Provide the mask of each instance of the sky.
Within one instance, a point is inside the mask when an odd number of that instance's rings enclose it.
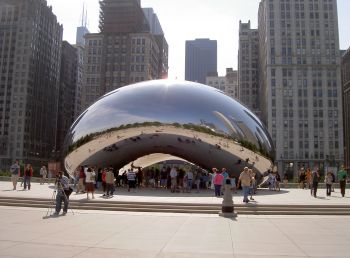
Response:
[[[260,0],[141,0],[141,7],[152,7],[157,14],[169,45],[169,78],[174,79],[184,79],[185,63],[185,41],[200,38],[209,38],[213,40],[217,40],[218,46],[218,71],[219,75],[225,75],[225,71],[227,67],[232,67],[237,70],[238,37],[239,21],[246,22],[250,19],[252,28],[257,28],[257,18],[258,8]],[[54,13],[64,28],[64,33],[63,38],[72,44],[75,44],[76,27],[81,24],[81,19],[83,6],[84,2],[88,11],[88,27],[90,32],[94,33],[98,32],[99,15],[99,0],[47,0],[48,4],[52,6]],[[340,39],[340,49],[346,49],[350,47],[350,0],[338,0],[338,16]]]

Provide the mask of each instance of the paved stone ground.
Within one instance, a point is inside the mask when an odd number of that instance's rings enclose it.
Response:
[[[162,189],[136,189],[135,192],[127,192],[127,188],[117,188],[114,198],[108,199],[101,198],[102,193],[98,192],[95,195],[95,200],[118,201],[153,202],[194,203],[221,203],[223,199],[214,197],[214,193],[213,190],[202,190],[199,194],[192,190],[192,193],[170,193],[170,191]],[[318,198],[315,198],[310,195],[310,190],[306,189],[284,189],[282,188],[280,192],[276,192],[265,189],[258,190],[258,194],[254,196],[255,200],[254,203],[261,204],[290,204],[325,205],[342,205],[340,204],[350,205],[350,189],[347,189],[346,196],[342,198],[339,189],[335,189],[331,196],[327,198],[325,189],[318,189]],[[6,182],[2,181],[0,184],[0,197],[14,197],[51,198],[54,189],[53,184],[49,185],[41,185],[38,183],[32,183],[32,187],[30,191],[28,190],[24,191],[22,186],[21,188],[19,183],[16,191],[13,191],[11,182]],[[75,200],[86,199],[86,194],[75,194],[75,191],[69,198]],[[242,191],[238,191],[233,197],[235,203],[242,203]]]
[[[350,257],[350,216],[252,216],[240,215],[234,220],[220,217],[216,215],[188,214],[147,213],[76,210],[74,215],[70,210],[66,216],[46,217],[47,209],[39,209],[8,207],[0,207],[0,257],[56,257],[60,258],[71,257],[152,257],[156,258],[165,257],[256,257]],[[282,189],[282,192],[271,192],[267,190],[260,190],[255,198],[258,204],[350,204],[349,194],[344,198],[340,197],[339,189],[330,197],[325,197],[325,189],[320,189],[319,198],[312,198],[308,190],[294,189]],[[130,193],[123,189],[117,189],[117,195],[112,199],[106,200],[204,203],[221,203],[222,199],[213,197],[213,191],[187,194],[181,193],[173,194],[166,190],[154,189],[143,189]],[[12,192],[11,182],[0,182],[0,196],[50,198],[53,192],[53,185],[33,183],[30,191],[17,190]],[[71,199],[86,199],[85,194],[72,194]],[[233,196],[236,203],[242,202],[241,191]],[[103,200],[100,194],[96,194],[96,200]]]
[[[60,258],[73,257],[77,258],[102,257],[150,257],[154,258],[167,257],[221,257],[253,257],[257,258],[266,257],[349,257],[350,251],[350,216],[343,217],[319,216],[240,216],[233,220],[212,215],[180,214],[139,213],[96,211],[75,211],[74,216],[70,210],[66,216],[52,217],[45,217],[46,209],[17,208],[13,207],[0,207],[0,257],[55,257]]]

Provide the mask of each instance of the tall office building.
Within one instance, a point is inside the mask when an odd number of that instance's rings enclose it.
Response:
[[[193,40],[186,41],[185,66],[185,80],[202,83],[204,84],[206,81],[206,76],[210,73],[217,73],[217,41],[208,39],[197,39]]]
[[[85,37],[84,39],[85,34],[89,33],[89,31],[87,27],[87,11],[85,8],[85,6],[83,6],[82,17],[81,24],[78,28],[77,26],[76,37],[76,44],[82,46],[86,45],[85,44]]]
[[[338,27],[337,8],[336,0],[321,1],[307,0],[300,1],[296,0],[285,1],[279,0],[261,0],[259,8],[259,70],[263,111],[262,116],[272,136],[276,149],[276,155],[279,171],[297,174],[298,168],[305,166],[321,168],[339,166],[344,160],[343,140],[342,103],[342,94],[340,60]]]
[[[136,0],[102,0],[101,4],[100,27],[101,33],[90,34],[86,34],[86,48],[84,62],[84,86],[82,92],[82,107],[86,108],[104,94],[117,88],[136,82],[162,78],[167,75],[168,63],[168,46],[163,35],[152,34],[149,23],[141,7],[140,1]]]
[[[256,115],[261,116],[260,100],[259,81],[259,64],[258,60],[259,56],[259,38],[258,29],[251,29],[250,21],[247,23],[242,23],[240,20],[239,27],[239,42],[238,65],[238,96],[239,100],[253,111]]]
[[[158,67],[159,73],[158,78],[162,79],[166,79],[168,76],[168,44],[165,38],[164,33],[158,18],[157,14],[155,13],[154,12],[153,8],[144,8],[142,9],[148,22],[150,26],[150,30],[151,34],[153,34],[155,38],[159,48],[159,69]]]
[[[225,90],[226,94],[233,98],[238,99],[238,71],[231,68],[226,68],[226,88]]]
[[[63,29],[45,0],[0,0],[0,69],[1,73],[0,86],[0,166],[7,169],[10,163],[15,159],[33,163],[36,165],[48,159],[56,145],[56,134],[57,106],[59,82],[62,34]]]
[[[344,129],[345,156],[345,164],[348,169],[350,166],[350,47],[345,53],[342,58],[342,79],[344,95]]]
[[[238,72],[234,70],[231,68],[226,68],[226,75],[224,76],[218,76],[216,73],[210,74],[206,77],[206,85],[216,88],[223,91],[225,94],[233,98],[237,99],[238,95]]]
[[[76,44],[73,46],[76,48],[77,52],[77,70],[76,77],[77,75],[74,103],[74,118],[76,118],[81,114],[82,110],[82,96],[83,84],[84,64],[85,42],[85,35],[89,33],[89,31],[87,27],[87,12],[83,6],[82,19],[81,24],[78,28],[77,26],[76,40]]]
[[[63,41],[62,45],[61,60],[60,83],[59,93],[58,108],[57,135],[57,149],[60,155],[64,154],[63,153],[63,148],[65,137],[71,125],[73,124],[75,116],[75,103],[77,83],[78,61],[78,56],[77,49],[66,41]]]
[[[142,9],[147,20],[149,24],[150,28],[150,32],[155,35],[164,35],[164,33],[158,18],[157,14],[155,13],[154,12],[153,8],[142,8]]]

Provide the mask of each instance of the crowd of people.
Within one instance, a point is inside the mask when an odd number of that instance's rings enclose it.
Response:
[[[18,182],[22,179],[21,184],[21,188],[23,185],[23,190],[30,190],[31,188],[31,180],[34,174],[34,172],[33,168],[31,164],[26,164],[23,169],[23,174],[21,174],[21,167],[17,159],[14,164],[11,165],[10,170],[11,177],[11,181],[13,185],[13,190],[16,190]],[[40,184],[49,183],[49,182],[51,178],[51,172],[48,172],[46,166],[42,166],[40,169]]]
[[[316,167],[312,170],[308,168],[301,167],[299,171],[298,180],[300,189],[309,188],[312,196],[316,198],[317,197],[318,185],[321,180],[321,176],[320,169]],[[341,166],[339,171],[336,173],[331,170],[325,172],[324,178],[324,182],[326,186],[326,195],[331,197],[331,193],[334,192],[334,185],[337,177],[338,179],[342,197],[344,197],[345,193],[346,181],[348,176],[344,166]]]
[[[247,203],[251,200],[254,200],[253,196],[256,192],[257,186],[256,173],[251,169],[245,167],[238,178],[230,175],[225,168],[220,169],[214,168],[210,171],[205,170],[198,167],[194,169],[193,168],[185,169],[174,166],[172,167],[164,167],[160,170],[156,168],[145,168],[137,167],[132,165],[131,168],[120,173],[112,167],[104,168],[99,168],[92,166],[80,166],[74,173],[74,178],[73,183],[77,194],[82,193],[87,193],[87,199],[94,199],[95,188],[103,192],[103,197],[109,198],[113,197],[116,187],[127,187],[129,192],[135,192],[135,188],[141,188],[146,187],[169,189],[172,193],[191,193],[194,189],[197,193],[204,189],[214,189],[214,194],[217,198],[223,195],[223,185],[229,180],[233,194],[238,188],[242,188],[244,195],[243,201]],[[299,187],[302,189],[309,188],[312,196],[317,197],[318,185],[321,179],[320,171],[316,166],[312,172],[311,169],[302,167],[299,172],[298,179]],[[345,197],[345,189],[347,177],[347,173],[343,165],[336,174],[332,171],[327,171],[324,176],[324,182],[326,186],[326,195],[329,197],[334,190],[334,183],[338,178],[342,196]],[[280,174],[276,172],[269,171],[267,181],[269,189],[273,191],[280,191],[280,186],[282,182]],[[21,186],[25,189],[31,190],[31,179],[33,176],[33,169],[31,164],[27,164],[23,170]],[[17,183],[21,175],[21,168],[17,160],[10,168],[13,190],[17,190]],[[40,169],[40,185],[48,181],[48,171],[44,165]],[[286,173],[283,179],[283,183],[285,187],[288,185],[288,177]],[[247,198],[250,194],[250,200]]]
[[[116,187],[127,187],[129,192],[135,192],[135,188],[158,188],[169,189],[171,193],[190,193],[195,190],[198,194],[201,190],[214,189],[214,193],[216,197],[222,196],[224,191],[223,186],[225,182],[230,181],[232,193],[236,193],[238,188],[242,187],[243,191],[248,193],[244,198],[244,202],[249,202],[248,197],[250,193],[250,200],[254,200],[252,195],[256,193],[257,186],[256,183],[256,174],[252,169],[246,168],[244,170],[238,178],[230,175],[225,168],[220,169],[214,168],[210,171],[199,168],[193,170],[189,169],[187,170],[177,167],[165,167],[161,170],[152,168],[148,169],[133,166],[120,174],[111,167],[102,169],[91,166],[82,166],[74,172],[74,187],[76,187],[76,193],[86,193],[88,200],[90,192],[93,199],[95,189],[102,190],[103,194],[102,196],[108,198],[112,198]]]

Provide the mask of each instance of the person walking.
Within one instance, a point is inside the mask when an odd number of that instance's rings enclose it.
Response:
[[[346,197],[345,196],[346,183],[348,175],[346,169],[345,171],[343,164],[340,169],[337,174],[338,174],[338,178],[341,192],[342,197]]]
[[[305,173],[304,168],[301,168],[300,174],[299,177],[300,188],[303,189],[305,188],[305,183],[306,177]]]
[[[202,176],[202,174],[201,170],[197,169],[195,177],[196,193],[199,193],[200,189],[201,180]]]
[[[250,188],[250,200],[254,200],[253,195],[255,190],[255,186],[256,182],[255,177],[256,174],[254,173],[252,169],[249,169],[248,171],[250,175],[251,179]]]
[[[319,179],[320,177],[319,173],[318,168],[314,168],[316,169],[312,172],[312,182],[311,195],[313,195],[316,199],[317,195],[317,192]]]
[[[96,175],[94,171],[89,167],[85,173],[86,191],[87,195],[87,199],[89,199],[89,193],[91,193],[92,197],[93,200],[94,198],[94,189],[95,179]]]
[[[247,203],[249,202],[248,197],[251,184],[251,175],[250,175],[248,167],[245,167],[243,171],[241,173],[239,177],[238,185],[239,184],[241,184],[243,190],[243,194],[244,198],[243,197],[243,202]]]
[[[102,195],[105,196],[106,196],[107,187],[106,176],[108,171],[107,168],[104,168],[102,172],[101,178],[102,182],[102,189],[104,194]]]
[[[177,174],[178,176],[177,169],[174,167],[173,167],[170,172],[171,186],[171,191],[173,194],[176,190],[177,184]]]
[[[62,171],[59,171],[58,174],[55,185],[57,190],[56,199],[55,213],[53,215],[58,216],[61,210],[62,204],[62,202],[64,202],[63,213],[63,215],[66,215],[68,209],[69,201],[69,196],[72,190],[72,189],[69,188],[69,181],[68,177],[64,176]]]
[[[45,182],[47,178],[47,170],[45,166],[42,166],[40,170],[41,180],[40,178],[40,183],[42,186]]]
[[[105,176],[107,188],[107,192],[106,194],[107,198],[109,197],[113,197],[114,189],[114,175],[112,170],[108,170],[107,174],[106,172],[106,178]]]
[[[223,184],[222,184],[223,186],[225,181],[226,183],[226,179],[230,178],[229,177],[229,175],[226,169],[227,168],[222,168],[222,172],[221,173],[224,178],[223,180]],[[224,187],[221,187],[221,195],[225,194],[224,193]]]
[[[190,169],[187,173],[186,171],[187,183],[187,192],[190,193],[191,193],[193,182],[193,180],[194,176],[192,171]]]
[[[11,179],[13,186],[13,190],[16,190],[18,180],[20,176],[20,168],[18,160],[16,160],[14,164],[10,166]]]
[[[306,170],[305,179],[306,180],[308,187],[308,189],[311,189],[312,187],[312,173],[310,169],[309,168]]]
[[[130,189],[134,189],[135,191],[136,185],[136,175],[134,171],[132,170],[134,169],[130,169],[127,174],[128,186],[128,192],[130,192]]]
[[[235,178],[234,175],[231,179],[231,184],[233,193],[237,193],[236,176]]]
[[[86,176],[85,173],[84,169],[85,170],[84,166],[81,166],[80,168],[79,175],[79,179],[76,193],[78,194],[80,192],[85,193],[85,180]]]
[[[215,168],[212,169],[212,170],[214,174],[213,182],[214,186],[215,194],[216,197],[220,197],[221,193],[221,187],[223,183],[224,179],[224,177],[221,173],[220,171],[219,171]]]
[[[160,187],[166,189],[167,187],[167,181],[168,175],[167,171],[165,167],[163,167],[160,173]]]
[[[33,170],[31,164],[27,164],[25,169],[24,172],[23,178],[24,186],[24,190],[28,189],[27,188],[27,186],[29,191],[31,188],[31,178],[33,175]]]
[[[330,172],[328,172],[325,178],[326,190],[326,194],[327,196],[331,196],[331,192],[333,181],[332,173]]]
[[[101,188],[102,184],[102,176],[103,170],[102,168],[98,168],[97,177],[97,189],[99,190]]]
[[[277,170],[275,180],[276,187],[276,191],[280,191],[281,178],[278,172]]]

